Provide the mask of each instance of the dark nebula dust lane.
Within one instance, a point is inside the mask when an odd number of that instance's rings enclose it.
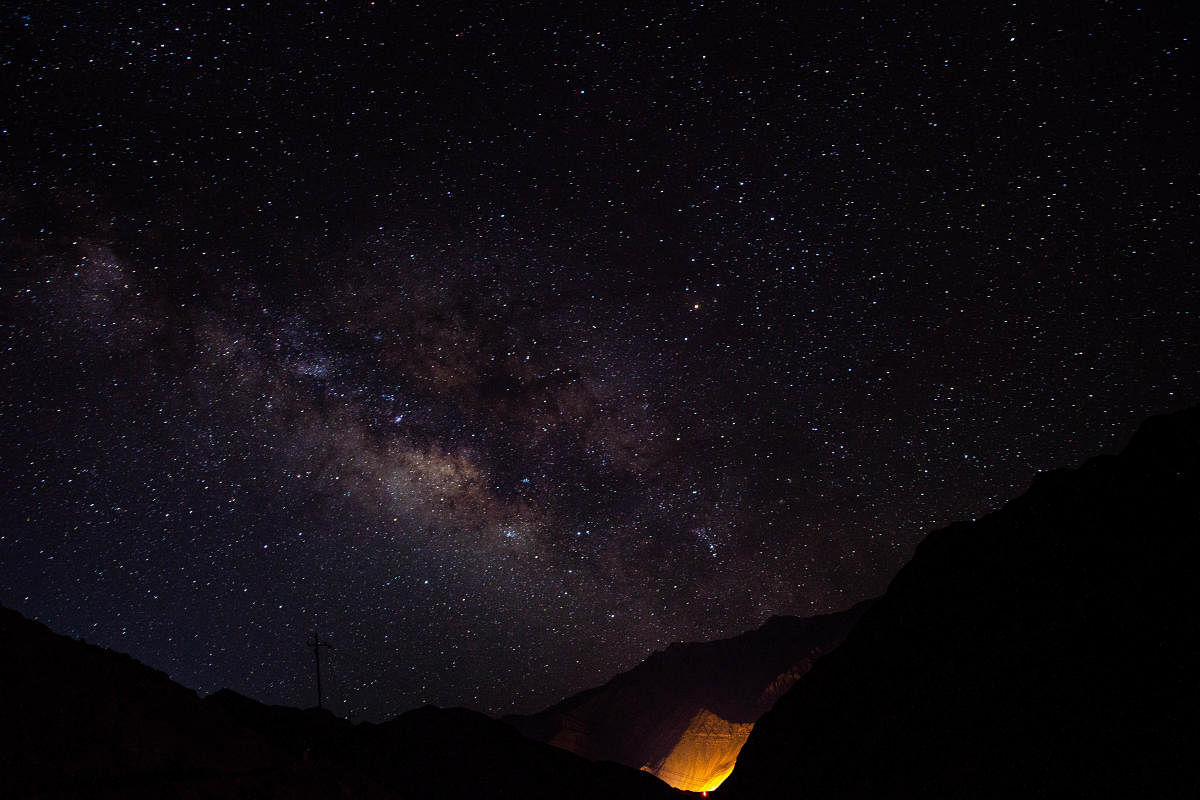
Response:
[[[330,641],[327,702],[339,713],[377,720],[426,702],[498,712],[535,710],[630,666],[671,641],[727,637],[774,615],[831,612],[881,592],[927,530],[989,512],[1045,471],[1121,445],[1142,417],[1195,403],[1198,393],[1196,13],[1183,6],[985,7],[675,3],[650,8],[453,5],[135,6],[10,3],[0,14],[0,77],[11,96],[0,118],[0,602],[63,632],[128,653],[205,693],[226,686],[272,703],[312,704],[310,635]]]

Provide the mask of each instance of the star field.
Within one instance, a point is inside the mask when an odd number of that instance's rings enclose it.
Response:
[[[0,117],[0,319],[0,601],[62,632],[129,653],[203,693],[227,686],[268,702],[311,705],[311,631],[331,642],[326,702],[339,714],[378,720],[428,701],[498,713],[534,710],[608,678],[670,642],[730,636],[777,614],[827,613],[880,593],[928,529],[986,513],[1025,488],[1034,475],[1118,447],[1143,417],[1196,403],[1199,384],[1195,11],[1182,4],[803,4],[687,2],[648,6],[508,4],[8,4],[0,14],[0,71],[9,99]]]

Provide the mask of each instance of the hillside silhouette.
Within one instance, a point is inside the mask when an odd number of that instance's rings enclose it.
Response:
[[[1200,630],[1194,618],[1200,595],[1195,569],[1200,555],[1200,408],[1146,421],[1121,454],[1092,459],[1079,468],[1040,475],[1025,494],[976,522],[958,524],[930,535],[837,651],[821,661],[758,722],[720,796],[733,798],[1072,797],[1200,797],[1200,763],[1196,758],[1200,716],[1192,684],[1200,666]]]

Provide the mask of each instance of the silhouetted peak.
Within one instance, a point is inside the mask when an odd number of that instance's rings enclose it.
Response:
[[[1141,424],[1124,450],[1124,455],[1141,457],[1146,454],[1167,455],[1165,454],[1193,452],[1200,446],[1200,406],[1172,413],[1150,417]]]
[[[1195,796],[1200,769],[1181,743],[1195,739],[1200,708],[1188,690],[1200,663],[1200,644],[1190,609],[1200,605],[1200,589],[1192,572],[1200,557],[1200,408],[1148,420],[1120,453],[1093,458],[1078,468],[1039,475],[1027,492],[975,522],[956,524],[930,534],[838,650],[823,660],[758,722],[724,791],[731,797],[801,796],[815,800],[834,797]]]

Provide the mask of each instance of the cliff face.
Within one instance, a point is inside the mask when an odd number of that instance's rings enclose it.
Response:
[[[709,791],[720,785],[734,769],[737,756],[753,728],[754,722],[737,723],[726,720],[705,709],[700,709],[689,722],[672,749],[664,757],[641,767],[672,786],[692,791]]]
[[[865,604],[843,612],[809,619],[775,617],[756,630],[726,640],[694,644],[675,644],[601,687],[574,696],[541,713],[506,720],[528,736],[592,759],[613,761],[648,771],[675,787],[692,791],[713,790],[729,773],[754,723],[819,657],[833,649],[862,614]]]
[[[1148,421],[1119,456],[1096,458],[1078,469],[1041,475],[1026,494],[979,521],[932,533],[835,654],[824,659],[759,721],[721,795],[735,798],[801,796],[810,798],[1200,796],[1200,771],[1193,747],[1200,738],[1200,711],[1191,688],[1200,665],[1200,629],[1193,618],[1200,596],[1195,571],[1200,555],[1200,409]]]

